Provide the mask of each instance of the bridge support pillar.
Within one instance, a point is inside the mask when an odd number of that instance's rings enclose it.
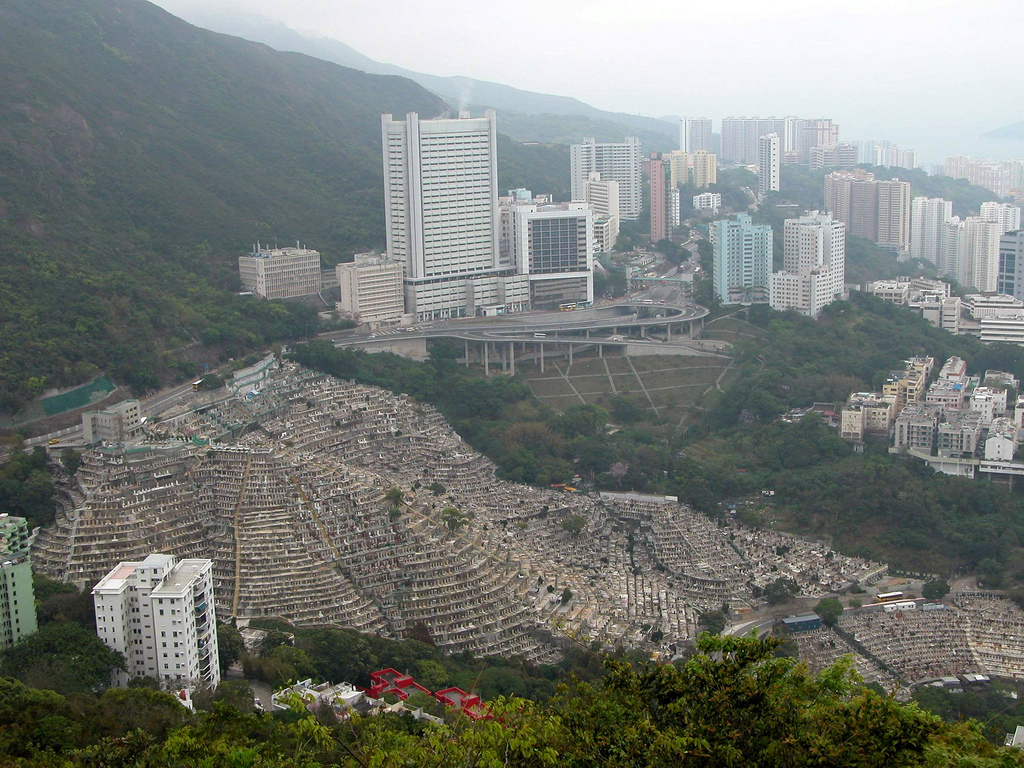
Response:
[[[485,377],[489,375],[489,352],[488,348],[489,344],[485,341],[483,344],[483,360],[485,372]]]
[[[671,331],[672,325],[670,324],[666,324],[667,337],[666,340],[667,342],[671,342],[672,336],[672,329]]]
[[[573,365],[573,346],[570,342],[568,345],[568,354],[569,366]]]
[[[510,373],[511,377],[515,375],[515,342],[510,342],[509,347]]]
[[[545,368],[544,353],[544,345],[542,341],[539,345],[539,360],[540,372],[544,373]]]
[[[590,329],[586,329],[585,332],[585,336],[588,340],[590,337]]]
[[[599,355],[599,357],[603,357],[603,345],[599,344],[597,344],[598,351]]]
[[[690,339],[699,339],[703,324],[703,319],[693,319],[690,324]]]
[[[469,341],[464,339],[464,353],[465,365],[468,369],[470,366],[470,354]]]

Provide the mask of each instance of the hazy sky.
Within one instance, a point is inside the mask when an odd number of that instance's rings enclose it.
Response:
[[[536,91],[573,96],[600,108],[656,116],[679,114],[716,118],[731,115],[769,115],[828,116],[840,122],[842,139],[888,138],[923,152],[931,162],[955,151],[985,152],[976,140],[979,133],[1023,120],[1020,54],[1024,31],[1024,0],[849,0],[845,3],[801,0],[633,0],[520,0],[502,3],[466,0],[157,0],[157,4],[187,19],[191,11],[238,10],[280,21],[296,29],[336,38],[375,59],[429,74],[470,76]],[[1020,155],[1020,144],[998,154]]]

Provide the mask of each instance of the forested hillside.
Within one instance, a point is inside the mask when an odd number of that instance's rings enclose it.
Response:
[[[205,337],[234,350],[303,334],[311,314],[294,306],[248,302],[235,298],[237,254],[255,241],[289,243],[300,239],[333,263],[360,249],[384,244],[379,114],[417,111],[430,118],[446,112],[448,105],[408,79],[368,74],[192,27],[144,0],[10,0],[0,5],[0,325],[0,409],[11,412],[44,388],[74,384],[103,369],[137,390],[152,386],[181,359],[162,352]],[[542,146],[525,146],[501,140],[499,184],[563,193],[568,177],[568,153]]]

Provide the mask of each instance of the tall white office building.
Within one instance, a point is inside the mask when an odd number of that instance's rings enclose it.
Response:
[[[771,308],[782,311],[791,309],[811,317],[817,317],[823,307],[842,297],[845,279],[845,228],[842,223],[816,211],[796,219],[786,220],[784,226],[784,269],[773,274],[771,280]]]
[[[759,197],[763,197],[768,191],[780,191],[781,155],[780,139],[777,133],[772,133],[759,137],[758,144],[758,189]]]
[[[939,266],[943,244],[945,225],[952,217],[952,202],[941,198],[931,198],[920,196],[912,199],[910,247],[911,258],[923,259]]]
[[[583,200],[585,195],[584,187],[593,172],[599,173],[602,179],[617,181],[619,189],[619,221],[630,221],[638,219],[642,210],[644,185],[643,172],[643,157],[640,139],[635,137],[626,137],[622,143],[598,143],[592,138],[585,138],[581,144],[572,145],[570,149],[571,195],[573,200]]]
[[[1015,205],[987,200],[980,205],[980,219],[996,222],[1000,225],[1000,234],[1021,229],[1021,208]]]
[[[96,616],[97,634],[108,647],[122,654],[128,663],[126,673],[118,673],[117,684],[123,684],[133,678],[146,676],[157,679],[166,690],[217,686],[220,678],[212,570],[212,561],[207,559],[186,559],[179,561],[172,555],[152,554],[140,562],[121,562],[99,581],[92,591]]]
[[[682,118],[680,122],[680,151],[688,154],[702,150],[710,152],[712,148],[712,122],[710,118]]]
[[[499,311],[517,311],[517,297],[525,286],[499,264],[496,133],[495,111],[489,109],[482,118],[472,118],[465,112],[457,119],[420,120],[416,113],[408,113],[404,120],[394,120],[390,114],[381,115],[387,244],[388,256],[404,266],[405,310],[423,320],[471,316]]]
[[[589,205],[580,201],[556,204],[548,204],[504,198],[501,210],[503,238],[508,240],[501,245],[511,256],[515,271],[529,280],[530,300],[532,308],[548,309],[557,308],[561,303],[593,302],[594,217]]]

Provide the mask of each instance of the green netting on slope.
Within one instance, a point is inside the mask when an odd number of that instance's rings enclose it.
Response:
[[[41,399],[39,402],[47,416],[51,416],[88,405],[104,398],[115,389],[115,386],[105,375],[95,381],[64,393]]]

